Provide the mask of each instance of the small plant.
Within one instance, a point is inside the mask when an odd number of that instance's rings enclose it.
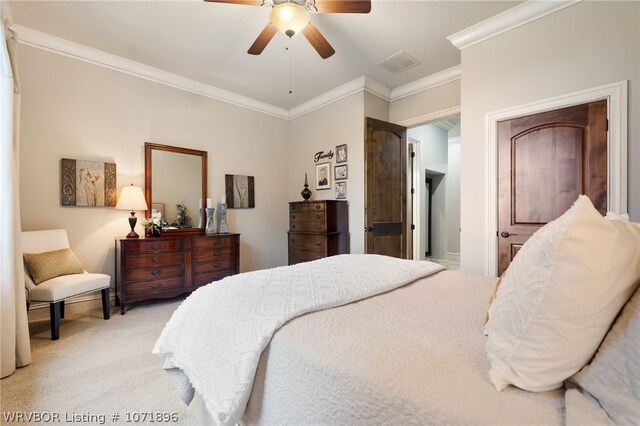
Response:
[[[176,222],[179,225],[189,225],[191,222],[191,218],[188,212],[187,207],[183,204],[177,204],[176,207],[177,211],[177,215]]]
[[[162,228],[168,225],[168,224],[163,218],[159,218],[155,217],[157,218],[146,218],[141,222],[143,226],[146,230],[156,227]]]

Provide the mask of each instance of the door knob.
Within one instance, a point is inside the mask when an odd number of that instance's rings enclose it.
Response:
[[[376,229],[372,227],[366,227],[365,230],[365,232],[372,232]]]
[[[500,233],[501,237],[506,238],[507,238],[512,235],[517,235],[515,234],[510,234],[510,233],[506,231],[503,231]]]

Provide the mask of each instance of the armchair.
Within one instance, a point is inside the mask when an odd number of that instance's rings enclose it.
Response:
[[[105,320],[110,318],[109,294],[110,276],[104,274],[84,272],[57,276],[35,284],[25,264],[25,286],[27,293],[27,309],[31,302],[48,302],[50,306],[51,328],[51,340],[58,340],[59,334],[60,319],[64,318],[64,307],[65,299],[99,290],[102,292],[102,300],[103,316]],[[61,249],[70,248],[66,231],[62,229],[55,230],[25,231],[21,233],[22,249],[23,253],[42,253]]]

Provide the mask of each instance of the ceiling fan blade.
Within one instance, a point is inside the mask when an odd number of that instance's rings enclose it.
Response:
[[[369,13],[371,10],[371,0],[315,0],[315,7],[319,13]]]
[[[310,22],[303,31],[304,35],[310,43],[323,59],[326,59],[334,54],[336,52],[333,48],[312,22]]]
[[[262,6],[263,4],[263,0],[203,0],[206,2],[225,3],[232,4],[247,5],[251,5]]]
[[[276,33],[278,31],[276,27],[270,23],[268,23],[249,49],[247,53],[254,55],[260,55]]]

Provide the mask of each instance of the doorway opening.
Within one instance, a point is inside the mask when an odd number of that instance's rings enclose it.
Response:
[[[452,117],[425,124],[415,126],[408,129],[408,143],[413,147],[407,152],[414,152],[416,157],[411,160],[411,186],[410,193],[412,210],[413,236],[413,260],[428,260],[445,265],[448,269],[459,270],[460,248],[460,117],[457,115]]]

